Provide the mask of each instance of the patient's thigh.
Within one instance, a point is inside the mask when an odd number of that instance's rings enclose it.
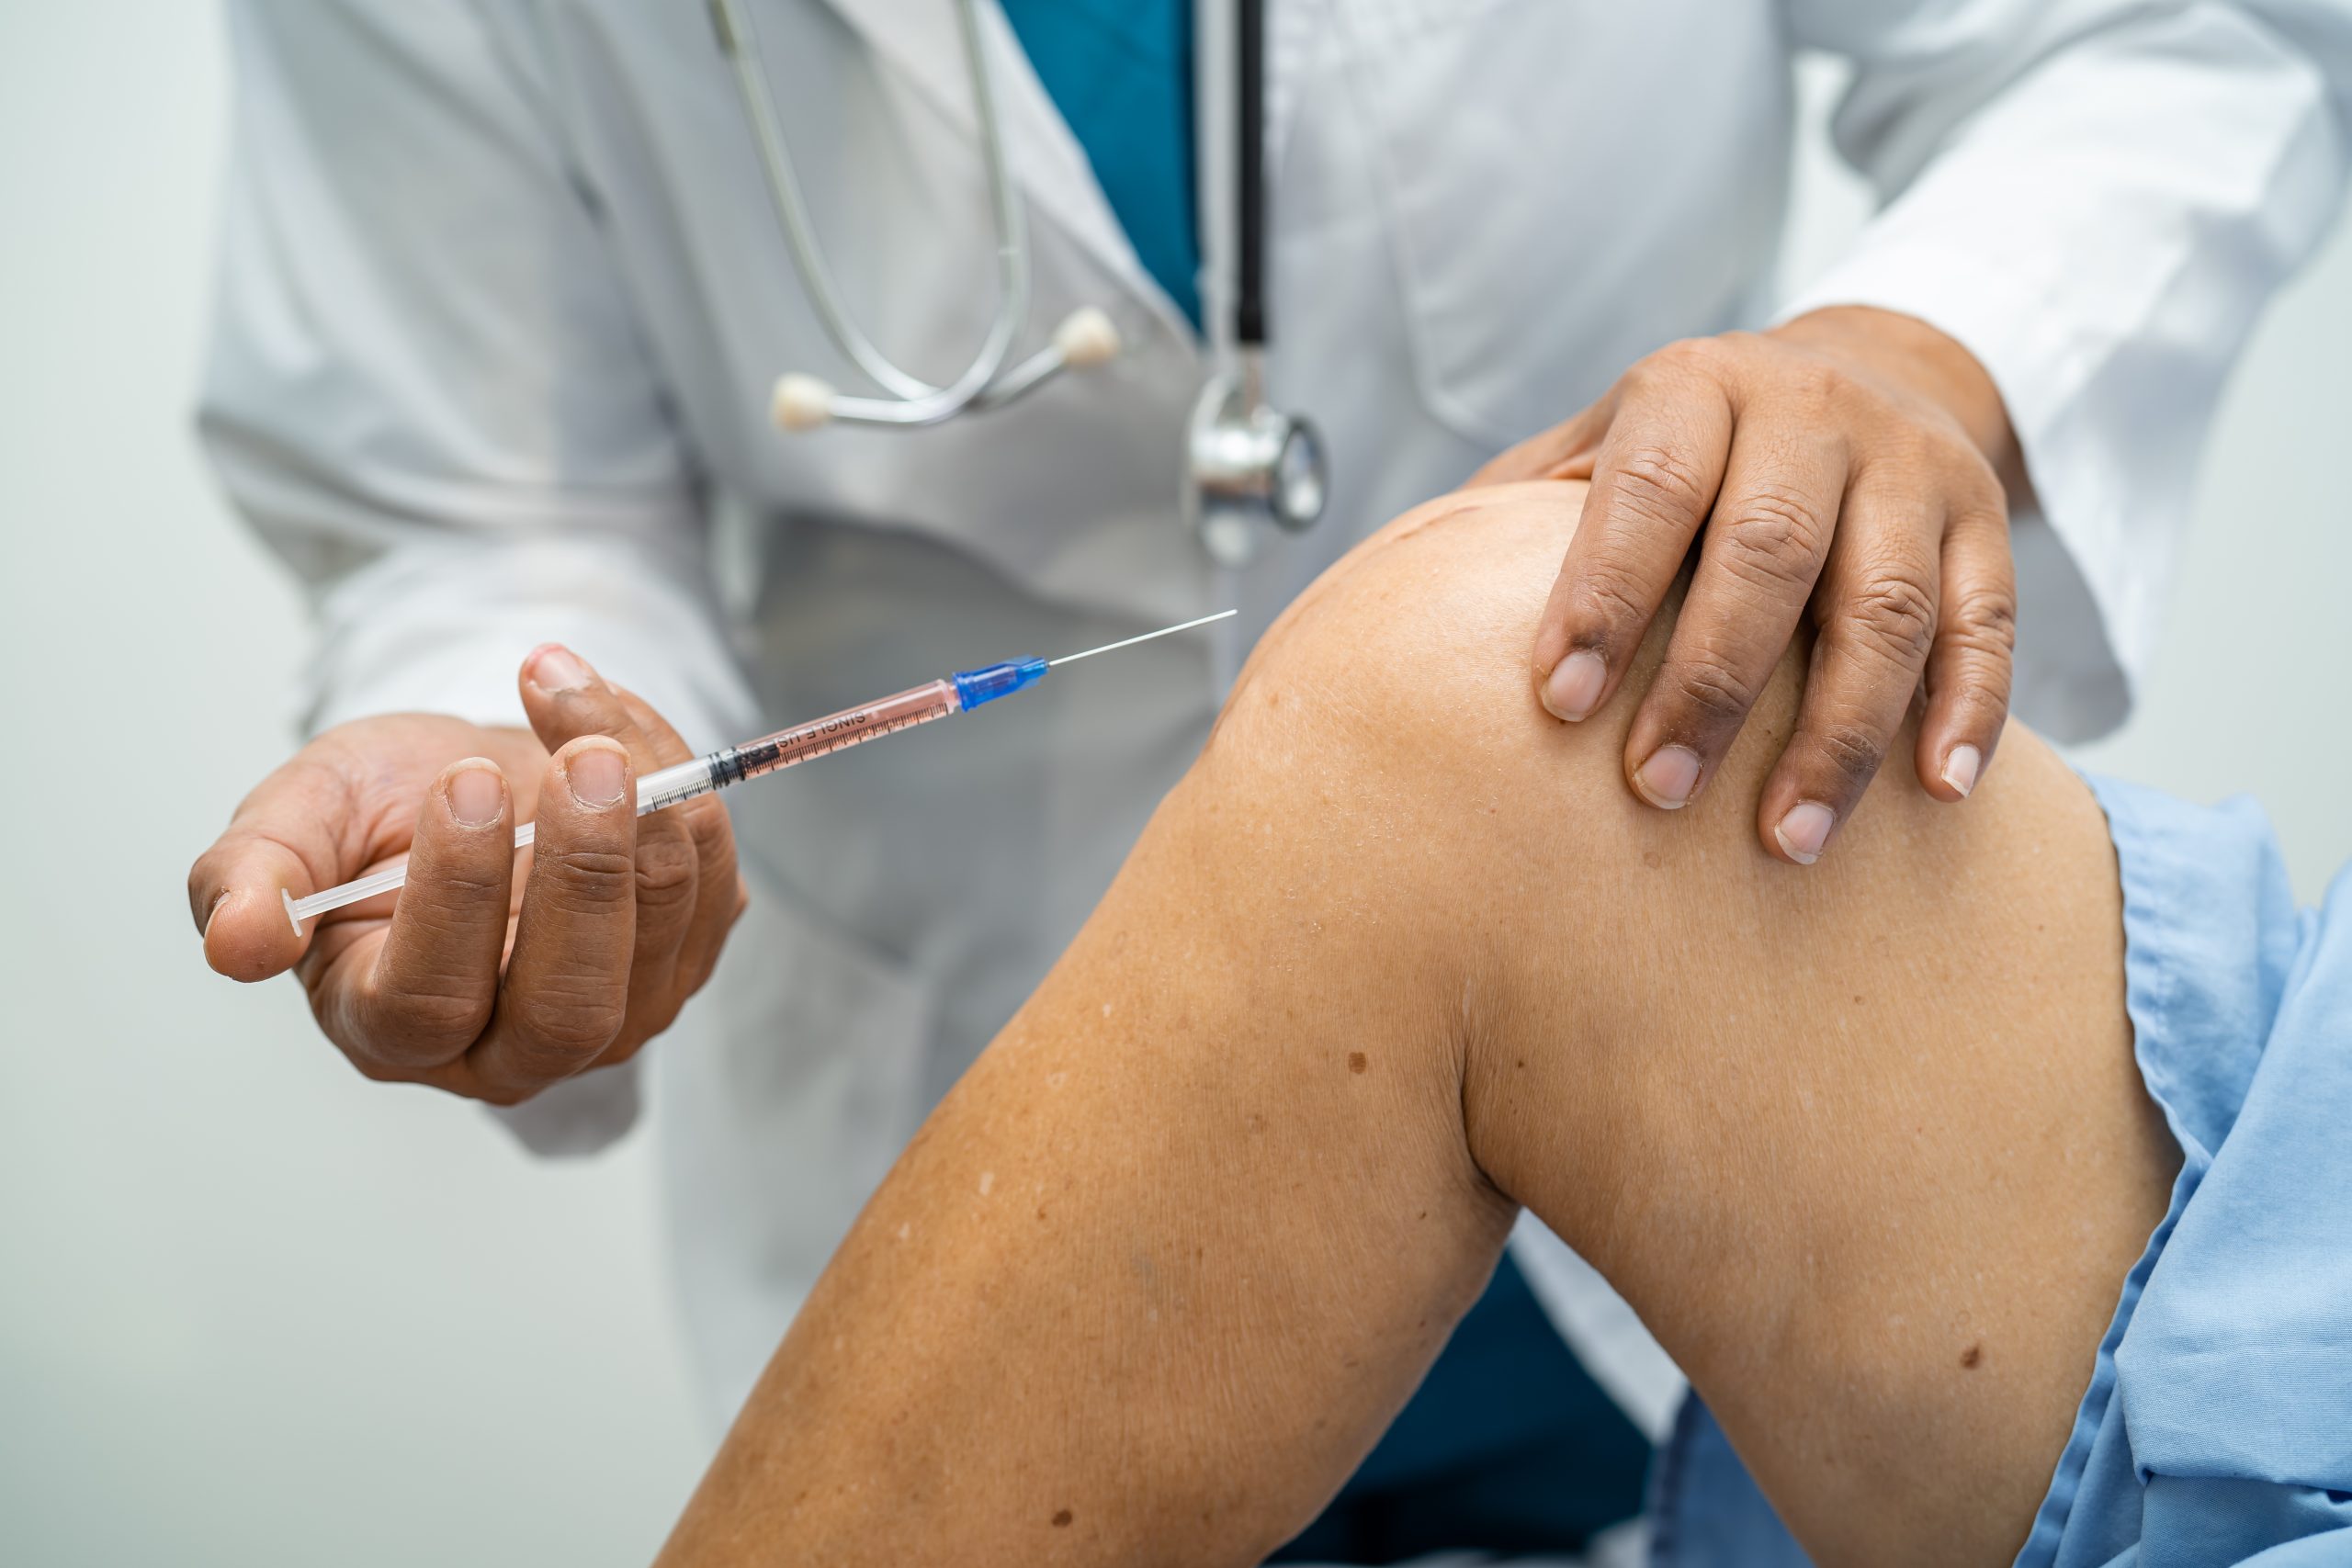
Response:
[[[1505,1192],[1532,1206],[1611,1277],[1689,1371],[1783,1514],[1819,1554],[1853,1561],[2004,1559],[2018,1544],[2068,1430],[2123,1277],[2162,1213],[2175,1155],[2138,1083],[2123,1003],[2121,917],[2112,850],[2088,789],[2035,738],[2015,726],[1973,799],[1937,804],[1908,777],[1909,736],[1817,866],[1794,868],[1765,855],[1753,837],[1757,793],[1797,709],[1801,655],[1787,659],[1725,766],[1691,807],[1668,815],[1636,803],[1620,777],[1631,699],[1577,727],[1535,717],[1524,640],[1571,526],[1576,495],[1521,489],[1434,511],[1365,555],[1359,580],[1301,610],[1290,685],[1362,682],[1340,650],[1372,643],[1416,671],[1419,688],[1380,720],[1425,756],[1396,766],[1425,783],[1411,828],[1427,840],[1424,896],[1464,932],[1465,1116],[1473,1156]],[[1413,602],[1416,647],[1370,624]]]

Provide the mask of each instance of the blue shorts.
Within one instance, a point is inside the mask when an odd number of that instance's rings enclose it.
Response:
[[[2184,1154],[2167,1213],[2128,1277],[2051,1484],[2016,1562],[2034,1568],[2166,1568],[2245,1563],[2280,1568],[2352,1563],[2352,871],[2338,876],[2319,910],[2297,910],[2267,820],[2247,801],[2198,808],[2132,785],[2092,780],[2116,846],[2123,893],[2128,1005],[2142,1076]],[[1652,1473],[1653,1563],[1661,1568],[1777,1568],[1806,1562],[1695,1395],[1687,1402]]]

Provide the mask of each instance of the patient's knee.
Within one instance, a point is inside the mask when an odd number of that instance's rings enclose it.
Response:
[[[1662,651],[1679,597],[1670,600],[1614,700],[1589,721],[1566,724],[1542,708],[1529,657],[1536,623],[1577,521],[1586,486],[1557,481],[1458,492],[1400,517],[1318,581],[1268,635],[1238,682],[1200,770],[1215,785],[1251,803],[1259,827],[1333,838],[1370,863],[1396,909],[1453,928],[1518,908],[1564,936],[1599,897],[1668,897],[1688,879],[1716,874],[1720,859],[1771,863],[1749,840],[1746,809],[1711,799],[1741,793],[1770,761],[1750,756],[1786,733],[1796,703],[1798,652],[1792,651],[1756,706],[1750,731],[1709,793],[1679,814],[1643,806],[1626,786],[1620,760],[1638,694]]]
[[[1872,879],[1916,874],[1940,852],[1925,814],[1942,811],[1904,776],[1881,784],[1856,815],[1835,864],[1794,868],[1764,852],[1752,829],[1755,795],[1795,718],[1804,648],[1786,655],[1707,791],[1678,812],[1645,806],[1627,785],[1622,762],[1633,713],[1671,629],[1677,601],[1669,601],[1612,702],[1584,723],[1561,722],[1541,706],[1529,659],[1535,626],[1576,523],[1585,487],[1554,482],[1462,492],[1402,517],[1321,579],[1269,635],[1245,671],[1192,785],[1214,803],[1222,831],[1245,846],[1231,861],[1238,883],[1296,878],[1280,903],[1311,919],[1377,924],[1384,941],[1437,976],[1474,1080],[1464,1104],[1526,1105],[1510,1078],[1479,1077],[1484,1045],[1509,1069],[1532,1032],[1554,1065],[1603,1041],[1639,1047],[1666,994],[1735,974],[1770,975],[1775,953],[1854,942],[1884,900]],[[1281,856],[1248,852],[1250,843],[1283,845]]]

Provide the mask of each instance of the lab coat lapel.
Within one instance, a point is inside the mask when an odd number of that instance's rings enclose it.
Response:
[[[1269,179],[1273,178],[1281,167],[1283,152],[1296,118],[1299,88],[1318,42],[1329,33],[1329,0],[1268,0],[1266,10],[1266,147],[1264,151]],[[1195,4],[1215,4],[1220,0],[1195,0]]]
[[[1046,92],[997,4],[983,0],[980,22],[1012,175],[1034,213],[1043,213],[1092,254],[1131,294],[1189,336],[1190,329],[1136,257],[1072,132]],[[827,0],[873,50],[899,70],[973,141],[978,156],[978,126],[957,25],[947,0]]]

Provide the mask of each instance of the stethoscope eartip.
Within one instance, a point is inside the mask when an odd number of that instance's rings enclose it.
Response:
[[[834,415],[835,390],[827,381],[812,376],[794,372],[781,377],[774,386],[769,412],[773,422],[781,431],[791,433],[814,431],[832,423]]]
[[[1087,370],[1108,363],[1119,355],[1124,345],[1117,327],[1108,313],[1097,307],[1084,306],[1074,310],[1056,327],[1053,342],[1066,367]]]

